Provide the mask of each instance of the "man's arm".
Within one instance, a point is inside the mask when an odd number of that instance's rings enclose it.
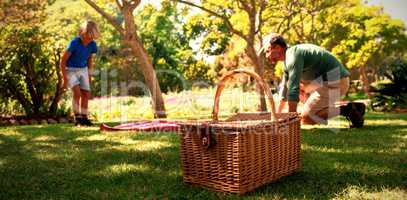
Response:
[[[288,88],[287,95],[286,99],[288,103],[288,111],[291,112],[296,112],[299,99],[300,87],[300,82],[301,76],[303,69],[304,61],[302,57],[294,56],[288,58],[290,59],[285,63],[287,63],[288,79],[287,84]]]
[[[280,101],[279,106],[277,110],[278,113],[281,113],[284,108],[286,104],[287,98],[287,93],[288,87],[287,89],[288,77],[288,72],[285,71],[285,69],[283,70],[282,81],[280,85],[280,92],[279,90]]]

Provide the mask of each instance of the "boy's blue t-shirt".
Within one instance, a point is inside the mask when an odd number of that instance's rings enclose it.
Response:
[[[87,46],[84,46],[81,41],[80,37],[77,37],[70,41],[70,42],[66,50],[71,53],[71,54],[67,61],[67,67],[74,68],[84,68],[88,66],[88,58],[93,54],[97,53],[97,46],[95,41],[91,41]]]

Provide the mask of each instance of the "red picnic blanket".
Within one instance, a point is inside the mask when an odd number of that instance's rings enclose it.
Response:
[[[111,127],[106,124],[101,124],[100,126],[100,130],[103,131],[132,131],[153,132],[170,132],[177,131],[179,127],[179,126],[176,121],[158,120],[153,120],[151,121],[143,121],[128,123],[122,124],[115,126]]]

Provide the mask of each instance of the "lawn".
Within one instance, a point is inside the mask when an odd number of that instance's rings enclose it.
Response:
[[[5,127],[0,127],[0,199],[151,199],[238,199],[238,196],[213,192],[183,184],[179,156],[179,137],[174,133],[134,133],[130,132],[112,133],[100,133],[97,127],[85,128],[77,128],[67,124],[60,125]],[[342,118],[336,119],[340,122],[330,126],[302,126],[302,143],[303,167],[301,172],[262,187],[255,191],[244,196],[243,199],[333,199],[407,199],[407,114],[368,113],[365,129],[347,129]]]

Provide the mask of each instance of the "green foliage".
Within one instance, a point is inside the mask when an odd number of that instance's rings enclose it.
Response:
[[[385,75],[389,82],[379,83],[375,90],[375,94],[372,100],[372,107],[377,110],[391,111],[396,108],[403,108],[403,109],[407,108],[407,60],[400,60],[400,59],[393,62],[390,66],[388,70]]]
[[[53,49],[49,42],[52,38],[47,34],[41,31],[36,27],[29,29],[16,29],[9,27],[0,29],[1,34],[0,39],[2,44],[7,43],[7,45],[1,45],[0,50],[1,54],[0,67],[0,79],[2,83],[0,87],[2,91],[1,98],[11,98],[17,100],[23,107],[27,115],[34,114],[47,113],[55,93],[57,85],[57,75],[59,60],[58,55],[61,49]]]
[[[207,14],[196,14],[188,19],[187,23],[185,26],[186,35],[189,40],[198,40],[203,39],[200,42],[200,48],[203,53],[210,55],[218,55],[224,53],[228,45],[232,35],[222,20]]]
[[[380,7],[370,7],[363,4],[358,1],[344,1],[334,8],[337,10],[331,12],[329,17],[333,23],[330,23],[328,30],[332,27],[333,31],[326,31],[323,35],[327,36],[322,43],[328,48],[332,48],[333,53],[337,55],[348,68],[364,66],[378,67],[382,65],[387,58],[401,54],[406,51],[404,47],[407,43],[404,24],[399,20],[391,19],[389,15],[383,13]]]
[[[310,2],[305,0],[295,1],[285,0],[281,1],[267,1],[266,8],[260,15],[256,15],[258,22],[263,24],[256,36],[261,36],[270,32],[281,32],[290,44],[307,43],[313,43],[322,46],[331,51],[349,68],[365,66],[376,70],[391,58],[403,55],[406,51],[407,42],[404,24],[399,20],[394,20],[379,7],[375,6],[368,6],[359,0],[318,0]],[[231,35],[219,31],[224,24],[215,22],[220,18],[201,12],[190,18],[188,22],[193,36],[203,37],[201,45],[202,53],[210,53],[211,47],[228,46],[233,48],[224,48],[220,51],[212,52],[219,54],[230,54],[247,56],[246,52],[240,48],[235,48],[238,38],[231,39]],[[209,0],[207,1],[200,1],[200,5],[229,19],[237,31],[248,35],[250,28],[249,18],[244,10],[243,1],[225,0]],[[238,62],[236,67],[246,67],[247,63]],[[228,42],[223,44],[221,37],[229,38]],[[218,35],[218,40],[211,39],[210,35]],[[261,1],[256,1],[256,6],[261,3]],[[239,53],[229,53],[239,50]]]
[[[43,19],[44,4],[39,4],[34,9],[31,4],[28,4],[17,11],[23,15],[30,16],[30,20],[26,21],[25,17],[19,18],[16,16],[4,26],[0,27],[0,80],[2,83],[0,87],[1,92],[0,97],[6,103],[15,100],[22,106],[26,115],[52,114],[57,112],[56,108],[59,98],[55,98],[58,93],[58,76],[61,48],[54,44],[54,39],[51,34],[45,31],[41,30],[40,26]],[[16,5],[9,5],[11,8]]]
[[[197,60],[192,49],[189,44],[189,39],[184,31],[188,30],[185,26],[183,20],[185,16],[185,10],[177,10],[176,4],[169,1],[162,1],[160,10],[151,5],[146,5],[142,11],[136,15],[136,21],[140,30],[140,35],[149,54],[152,58],[153,66],[155,67],[161,88],[165,92],[176,90],[180,91],[189,88],[191,82],[199,80],[211,83],[212,79],[210,72],[210,66],[201,61]]]

